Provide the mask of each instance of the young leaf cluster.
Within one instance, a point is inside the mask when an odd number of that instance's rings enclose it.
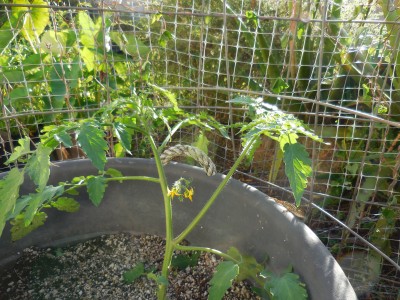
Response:
[[[51,207],[66,211],[75,211],[79,205],[71,198],[59,198],[65,193],[73,193],[77,187],[86,186],[91,201],[96,207],[101,203],[107,184],[107,177],[122,177],[122,174],[116,175],[116,171],[105,170],[106,158],[110,151],[106,138],[109,134],[126,153],[131,154],[131,142],[135,133],[141,134],[148,137],[156,134],[156,130],[165,129],[168,133],[161,145],[161,149],[178,129],[187,126],[197,126],[205,130],[214,130],[215,128],[226,135],[224,127],[206,114],[196,116],[184,113],[176,107],[169,109],[157,109],[154,105],[152,100],[142,95],[132,99],[118,99],[100,109],[94,117],[74,122],[65,122],[59,125],[44,126],[40,142],[35,146],[28,137],[19,140],[19,144],[9,158],[7,164],[24,162],[23,168],[14,168],[0,182],[0,236],[7,221],[13,219],[15,225],[13,231],[16,232],[16,225],[19,229],[22,219],[25,226],[34,229],[32,223],[40,213],[40,220],[44,220],[47,216],[41,209]],[[84,177],[54,187],[48,184],[50,172],[50,157],[53,152],[60,144],[66,147],[78,146],[92,163],[99,171],[101,175]],[[25,175],[29,176],[37,188],[34,193],[20,197],[19,189],[25,179]],[[19,233],[14,235],[13,239],[21,238],[23,235]],[[42,222],[36,222],[35,228],[39,226]]]
[[[250,122],[242,125],[240,132],[242,133],[242,140],[245,147],[252,140],[251,150],[248,153],[251,159],[257,149],[260,145],[260,136],[266,136],[274,140],[279,144],[280,150],[283,154],[283,160],[285,163],[285,174],[287,175],[297,206],[301,204],[301,199],[308,182],[307,178],[312,175],[311,161],[306,150],[304,145],[298,142],[299,135],[305,136],[319,142],[323,141],[316,135],[300,120],[293,115],[282,112],[278,108],[263,102],[262,98],[255,99],[250,97],[237,97],[229,102],[243,105],[248,107],[249,111]],[[253,142],[255,136],[258,142]]]
[[[263,267],[254,257],[241,254],[236,247],[231,247],[227,253],[228,259],[219,264],[210,283],[209,295],[209,299],[221,299],[225,293],[231,286],[234,280],[239,281],[250,280],[256,283],[258,287],[253,290],[261,297],[267,299],[306,300],[308,296],[304,285],[300,280],[299,276],[293,273],[290,267],[281,274],[277,275]]]

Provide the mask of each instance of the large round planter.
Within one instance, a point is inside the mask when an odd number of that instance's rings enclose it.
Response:
[[[188,240],[192,245],[207,246],[225,251],[231,246],[235,246],[244,253],[252,255],[261,260],[268,254],[270,267],[276,271],[282,270],[290,264],[306,284],[311,299],[321,300],[326,299],[357,299],[354,291],[342,270],[330,253],[311,230],[282,207],[254,188],[235,180],[231,180],[196,230],[189,235]],[[103,202],[97,208],[92,205],[85,192],[81,192],[79,198],[81,205],[79,212],[70,214],[51,210],[45,225],[13,244],[7,227],[0,240],[0,268],[16,259],[22,249],[33,245],[45,247],[53,245],[60,245],[85,239],[105,233],[120,232],[146,233],[164,235],[164,210],[160,187],[155,183],[139,181],[130,181],[123,183],[113,182],[109,184]],[[220,174],[208,178],[201,168],[176,163],[172,163],[166,167],[167,178],[171,183],[181,177],[192,178],[195,194],[193,202],[188,201],[182,202],[176,201],[173,205],[174,231],[178,234],[199,210],[224,177]],[[55,184],[61,181],[69,180],[78,175],[97,174],[89,160],[76,160],[58,163],[52,167],[50,183]],[[154,160],[125,158],[127,159],[108,159],[107,167],[117,168],[125,175],[134,175],[157,176]],[[33,187],[29,184],[24,184],[20,193],[30,192]]]

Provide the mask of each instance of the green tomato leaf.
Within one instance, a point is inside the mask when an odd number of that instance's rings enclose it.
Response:
[[[299,206],[301,202],[301,198],[307,185],[307,178],[312,174],[311,161],[306,150],[305,149],[304,145],[298,143],[294,144],[287,143],[284,147],[284,151],[285,173],[289,180],[290,186],[293,192],[297,206]]]
[[[75,212],[79,210],[80,206],[79,201],[78,203],[75,199],[67,197],[59,197],[56,201],[51,203],[51,206],[57,209],[58,210],[68,212]]]
[[[105,174],[113,178],[118,177],[123,177],[123,175],[119,170],[112,168],[108,168],[105,172]]]
[[[137,279],[144,275],[145,275],[145,271],[144,264],[140,262],[134,267],[128,271],[127,271],[123,273],[123,278],[124,282],[128,283],[132,283],[133,282]]]
[[[65,147],[73,147],[73,143],[70,134],[69,134],[65,131],[61,131],[55,134],[54,135],[54,139],[58,141],[60,143],[64,144]]]
[[[272,295],[273,295],[273,299],[280,300],[302,300],[308,299],[307,292],[304,285],[300,280],[299,276],[294,273],[288,272],[278,276],[274,275],[270,273],[266,274],[268,279],[264,286],[265,289],[269,290]]]
[[[72,184],[80,185],[84,183],[86,178],[85,176],[76,176],[78,177],[74,177],[71,181]]]
[[[31,198],[27,207],[24,213],[23,212],[24,218],[24,222],[25,226],[28,226],[32,221],[34,217],[37,213],[38,209],[42,207],[42,205],[55,197],[60,196],[64,191],[64,187],[62,186],[46,186],[43,190],[38,192],[34,194],[30,194]]]
[[[213,300],[221,300],[225,293],[232,285],[232,281],[236,278],[239,273],[239,266],[231,261],[224,261],[217,266],[216,271],[213,276],[210,282],[209,295],[208,299]]]
[[[79,144],[82,148],[85,153],[92,162],[95,167],[103,172],[106,161],[106,151],[108,148],[108,143],[104,140],[105,134],[102,130],[95,126],[94,122],[86,122],[82,124],[77,136],[77,140]]]
[[[22,238],[34,230],[43,225],[47,217],[47,214],[43,212],[39,212],[34,215],[34,216],[31,223],[27,226],[26,227],[24,221],[24,217],[23,215],[19,215],[13,220],[9,223],[12,225],[11,230],[11,237],[12,241],[16,241]]]
[[[24,180],[24,171],[21,171],[14,167],[0,182],[0,237],[5,225],[6,219],[9,214],[13,212],[16,202],[19,196],[19,191],[20,187]]]
[[[37,148],[33,155],[29,159],[27,163],[26,168],[28,174],[32,180],[38,187],[39,190],[42,190],[47,184],[49,178],[50,172],[50,156],[52,149],[42,145],[43,144],[38,144]]]
[[[30,201],[31,201],[32,197],[31,195],[24,195],[17,199],[17,200],[15,204],[14,210],[7,216],[6,221],[13,219],[17,216],[26,208]]]
[[[73,196],[78,195],[79,195],[79,192],[74,188],[70,189],[69,189],[64,192],[69,195],[75,195]]]
[[[203,132],[200,132],[200,133],[196,140],[192,145],[197,148],[201,150],[206,154],[208,155],[208,149],[209,141],[206,136]]]
[[[19,142],[19,146],[15,147],[14,151],[9,158],[5,163],[7,165],[30,153],[31,153],[30,147],[30,143],[31,141],[29,137],[25,137],[24,139],[19,139],[18,144]]]
[[[238,261],[239,271],[237,278],[238,281],[242,281],[246,279],[252,278],[253,276],[256,277],[264,268],[257,262],[255,258],[251,256],[243,255],[239,252],[237,248],[233,247],[232,247],[228,250],[227,254],[229,255]]]
[[[181,110],[178,106],[178,102],[176,96],[171,92],[167,90],[156,85],[152,84],[149,81],[147,84],[152,87],[155,91],[159,93],[168,99],[171,104],[173,105],[174,109],[176,112],[180,112]]]
[[[105,178],[101,176],[89,176],[87,180],[87,192],[88,190],[89,197],[92,202],[96,207],[99,206],[103,198],[107,184]]]
[[[171,262],[171,266],[176,268],[180,270],[184,270],[188,267],[193,267],[197,265],[200,256],[200,252],[194,252],[190,254],[182,254],[174,256],[173,257]]]
[[[113,125],[115,132],[116,135],[121,144],[127,153],[132,154],[130,151],[131,147],[132,138],[132,134],[130,130],[127,128],[125,124],[118,122],[114,122]]]

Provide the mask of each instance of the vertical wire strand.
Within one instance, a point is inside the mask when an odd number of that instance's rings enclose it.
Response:
[[[223,19],[224,41],[225,54],[226,70],[226,75],[227,81],[226,83],[228,88],[231,88],[230,72],[229,67],[228,38],[227,17],[226,4],[227,6],[226,0],[224,0],[223,3]],[[233,127],[232,126],[230,131],[231,137],[231,142],[232,146],[233,158],[236,161],[237,156],[235,142],[235,136]],[[233,125],[233,116],[232,103],[230,102],[228,103],[229,107],[229,125]],[[231,99],[231,93],[228,93],[228,99]]]
[[[319,52],[317,83],[316,103],[315,108],[314,131],[316,131],[318,125],[319,109],[319,103],[317,103],[321,101],[321,87],[322,77],[323,59],[324,53],[325,31],[327,19],[328,0],[324,0],[324,5],[321,26],[321,36],[318,53]],[[313,174],[311,178],[310,185],[309,203],[313,203],[313,195],[316,176],[317,162],[318,158],[317,157],[317,152],[316,150],[317,146],[316,141],[313,140],[312,145],[312,166]],[[308,222],[311,214],[312,207],[313,206],[309,205],[307,210],[306,217],[306,222]]]

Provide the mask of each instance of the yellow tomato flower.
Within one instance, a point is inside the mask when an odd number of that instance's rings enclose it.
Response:
[[[173,190],[168,190],[168,196],[172,197],[170,198],[172,199],[176,196],[181,196],[183,195],[179,194],[176,188],[171,189]]]
[[[192,200],[194,192],[193,188],[189,189],[186,189],[184,193],[184,197],[190,200],[191,202],[193,199]]]

